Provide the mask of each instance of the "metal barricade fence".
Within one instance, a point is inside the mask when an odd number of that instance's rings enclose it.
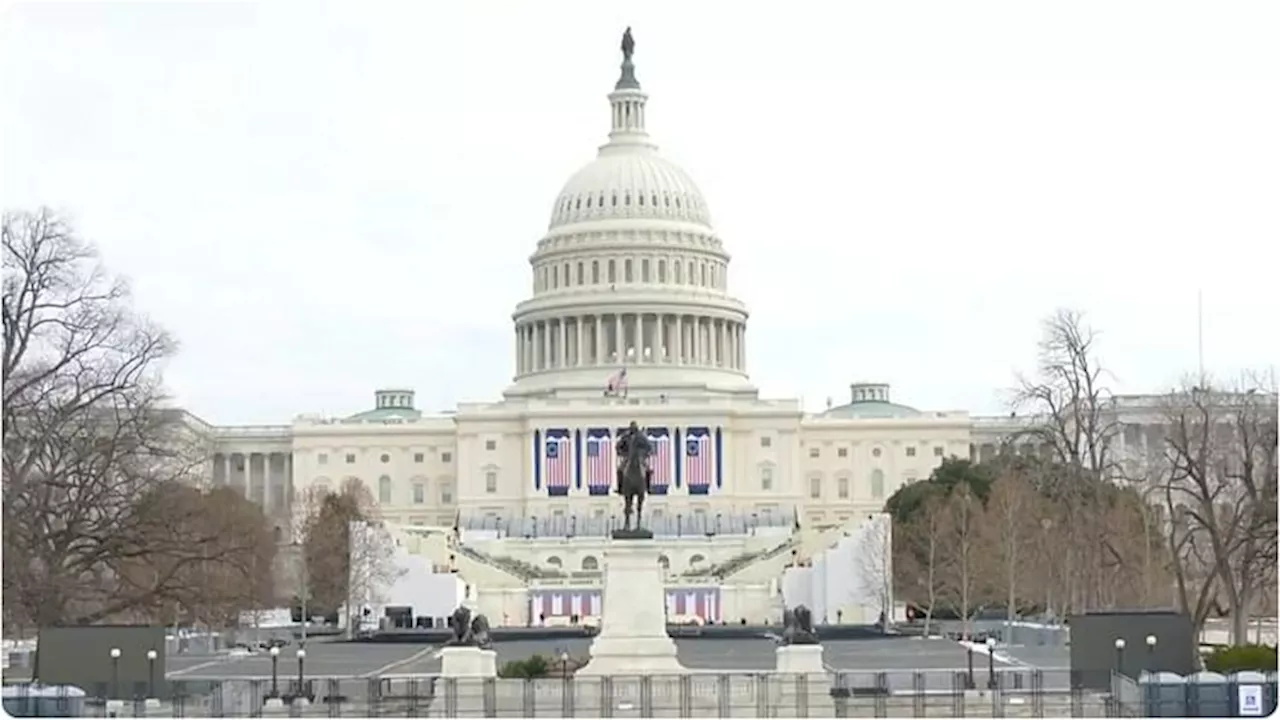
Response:
[[[88,689],[81,698],[68,691],[60,700],[23,693],[20,686],[10,686],[3,703],[13,716],[85,715],[95,717],[411,717],[434,718],[567,717],[620,718],[703,717],[1083,717],[1120,716],[1125,706],[1112,700],[1111,694],[1083,690],[1071,672],[1030,669],[1005,671],[977,678],[953,671],[842,672],[801,675],[696,672],[680,675],[620,676],[520,679],[442,677],[430,675],[392,675],[369,677],[333,677],[279,678],[169,679],[169,697],[147,700],[145,684],[111,693],[104,685]],[[103,698],[128,696],[132,699],[109,701]]]

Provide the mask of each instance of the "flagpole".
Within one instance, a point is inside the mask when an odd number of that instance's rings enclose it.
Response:
[[[1204,352],[1203,335],[1203,290],[1198,288],[1197,297],[1197,351],[1199,382],[1200,387],[1204,389],[1205,383]]]

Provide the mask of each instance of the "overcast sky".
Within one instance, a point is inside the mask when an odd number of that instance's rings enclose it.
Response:
[[[1040,319],[1061,305],[1081,309],[1103,333],[1098,350],[1121,392],[1160,391],[1196,367],[1196,290],[1203,290],[1205,365],[1217,374],[1273,365],[1280,358],[1275,273],[1280,253],[1280,4],[1273,2],[879,2],[875,3],[469,2],[31,4],[6,8],[0,46],[3,86],[3,204],[8,209],[46,204],[67,212],[112,269],[132,279],[138,306],[171,329],[183,343],[167,374],[179,401],[208,420],[228,424],[286,422],[299,412],[350,413],[370,406],[374,386],[411,385],[428,411],[499,397],[514,371],[510,311],[530,291],[529,255],[546,227],[558,189],[605,139],[621,29],[633,25],[638,77],[649,95],[648,127],[666,156],[687,168],[707,196],[715,225],[733,256],[729,286],[750,307],[749,368],[764,395],[803,398],[810,409],[846,401],[851,380],[892,382],[895,400],[924,408],[1000,412],[1015,371],[1033,366]]]

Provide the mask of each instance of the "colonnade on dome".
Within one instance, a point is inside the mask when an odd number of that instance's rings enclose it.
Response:
[[[655,311],[581,314],[526,320],[516,325],[517,376],[545,371],[590,367],[614,367],[622,365],[667,365],[725,369],[746,373],[745,323],[735,319],[699,314]]]

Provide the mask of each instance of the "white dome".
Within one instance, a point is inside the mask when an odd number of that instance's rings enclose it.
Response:
[[[706,203],[696,184],[682,168],[660,156],[650,148],[637,146],[623,147],[605,146],[600,156],[574,174],[558,194],[550,222],[551,229],[574,223],[599,220],[648,218],[698,223],[710,227],[711,221]]]

